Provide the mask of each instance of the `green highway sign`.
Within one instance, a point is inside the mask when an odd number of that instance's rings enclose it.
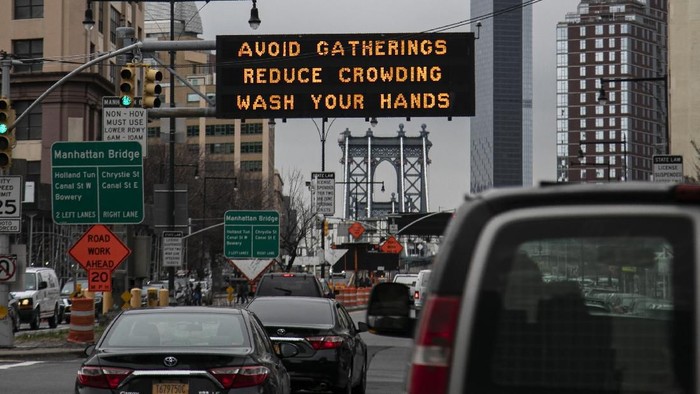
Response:
[[[230,211],[225,212],[224,221],[224,256],[229,259],[273,259],[279,255],[279,213],[275,211]]]
[[[59,224],[139,224],[144,220],[143,159],[141,143],[134,141],[92,141],[90,142],[55,142],[51,148],[52,188],[52,214],[54,221]]]

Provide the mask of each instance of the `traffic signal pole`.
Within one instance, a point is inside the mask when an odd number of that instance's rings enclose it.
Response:
[[[9,284],[2,283],[0,286],[0,347],[14,347],[14,334],[12,328],[12,322],[9,316],[8,304],[9,302]],[[0,96],[5,97],[9,97],[10,93],[10,72],[12,60],[8,58],[3,58],[0,62],[2,71]],[[0,234],[0,255],[6,255],[10,253],[9,238],[9,234]],[[18,275],[23,274],[15,272],[14,275],[16,280]],[[3,168],[2,175],[8,175]]]

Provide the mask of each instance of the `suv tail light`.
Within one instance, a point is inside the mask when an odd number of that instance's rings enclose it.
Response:
[[[447,392],[450,362],[452,355],[460,302],[460,297],[448,297],[430,296],[424,309],[416,339],[416,344],[412,360],[409,376],[407,394],[413,394],[424,393],[443,394]]]
[[[79,369],[77,376],[79,383],[84,386],[98,388],[116,389],[119,385],[133,370],[128,369],[109,367],[84,366]]]
[[[415,290],[413,296],[414,300],[416,300],[420,299],[420,292],[417,290]]]
[[[343,342],[343,338],[339,336],[326,336],[322,337],[307,337],[306,340],[310,343],[314,350],[334,349],[341,347]]]
[[[208,370],[220,383],[226,389],[249,387],[259,385],[265,381],[271,372],[267,367],[261,366],[248,366],[246,367],[225,367]]]

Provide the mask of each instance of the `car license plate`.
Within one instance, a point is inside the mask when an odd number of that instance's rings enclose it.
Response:
[[[154,383],[152,387],[152,394],[189,394],[189,387],[188,383],[173,383],[167,382],[169,383]]]

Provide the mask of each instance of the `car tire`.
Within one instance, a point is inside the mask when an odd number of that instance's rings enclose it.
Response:
[[[56,328],[59,322],[59,318],[58,305],[56,305],[53,312],[52,316],[48,319],[48,323],[50,328]]]
[[[38,306],[34,311],[32,318],[30,322],[30,328],[33,330],[37,330],[39,327],[41,319],[40,316],[40,309]]]
[[[352,394],[365,394],[366,392],[367,376],[367,362],[365,359],[365,363],[363,365],[360,378],[360,382],[357,385],[352,387]]]

